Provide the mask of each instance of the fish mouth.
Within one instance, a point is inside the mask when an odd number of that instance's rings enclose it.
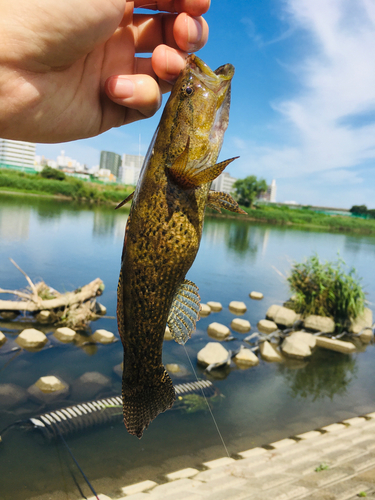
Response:
[[[229,63],[221,66],[214,71],[206,64],[194,54],[190,54],[187,59],[187,66],[196,77],[211,90],[217,93],[218,92],[222,91],[223,87],[227,87],[230,83],[234,74],[234,66]]]

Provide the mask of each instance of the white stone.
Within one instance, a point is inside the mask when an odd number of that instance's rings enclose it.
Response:
[[[212,312],[218,312],[222,310],[222,304],[219,302],[212,301],[208,301],[207,304],[210,308]]]
[[[25,390],[21,387],[11,383],[7,383],[5,384],[0,384],[0,408],[5,410],[13,407],[19,405],[27,400],[27,394]]]
[[[276,324],[281,325],[287,327],[287,328],[292,326],[296,320],[297,316],[296,312],[288,308],[284,307],[279,307],[273,319],[273,320]]]
[[[304,327],[316,331],[320,331],[328,333],[333,333],[335,329],[335,324],[332,318],[315,315],[311,315],[306,317],[304,321]]]
[[[249,295],[250,298],[254,300],[259,300],[263,299],[264,295],[260,292],[252,291]]]
[[[274,304],[269,307],[266,313],[266,318],[273,321],[278,311],[282,306]]]
[[[50,376],[44,376],[39,378],[36,383],[29,387],[27,391],[30,397],[34,400],[40,402],[48,403],[52,402],[56,400],[65,398],[69,393],[69,385],[58,377],[52,375]]]
[[[76,336],[76,332],[70,328],[66,327],[59,327],[54,333],[54,337],[58,339],[60,341],[64,343],[67,343],[73,341]]]
[[[297,331],[290,333],[291,338],[300,340],[304,342],[312,349],[316,346],[316,336],[310,333],[305,332],[301,331]]]
[[[302,434],[298,434],[296,437],[302,440],[307,440],[314,439],[323,435],[318,431],[312,430],[314,431],[309,431]]]
[[[209,315],[211,312],[211,307],[207,304],[201,303],[200,306],[201,307],[200,311],[200,315],[201,317],[205,317]]]
[[[202,365],[207,366],[214,363],[224,363],[228,358],[229,353],[220,343],[214,342],[209,342],[206,346],[197,353],[197,359],[198,363]]]
[[[16,342],[22,347],[26,349],[35,349],[42,348],[46,344],[48,339],[44,333],[38,330],[32,328],[30,329],[26,329],[21,332],[17,337]]]
[[[6,336],[0,331],[0,346],[2,346],[7,340]]]
[[[199,472],[197,469],[191,468],[185,468],[166,475],[166,478],[170,481],[180,479],[187,478],[195,476]]]
[[[215,322],[213,323],[212,323],[208,326],[207,331],[209,336],[212,337],[219,339],[223,339],[227,338],[230,334],[230,329],[226,326],[216,322]]]
[[[128,496],[148,490],[158,485],[155,481],[147,480],[124,487],[121,489],[123,494],[128,495]]]
[[[281,347],[283,354],[296,359],[303,359],[307,357],[311,356],[311,350],[308,344],[302,340],[293,336],[289,336],[284,339]]]
[[[362,330],[359,336],[359,337],[363,343],[370,343],[374,337],[372,328],[366,328]]]
[[[164,340],[169,341],[173,339],[171,332],[168,326],[166,326],[164,336]]]
[[[42,310],[35,317],[38,322],[43,323],[48,323],[50,319],[51,315],[51,312],[48,310]]]
[[[239,353],[234,357],[234,361],[241,366],[243,365],[247,367],[254,366],[259,364],[259,360],[257,356],[249,349],[248,348],[244,348],[239,351]]]
[[[273,332],[277,330],[278,328],[275,322],[268,320],[262,319],[264,320],[260,320],[257,325],[259,332],[268,334]]]
[[[237,314],[242,314],[246,312],[247,310],[247,308],[244,302],[238,301],[231,301],[229,305],[229,308],[230,312]]]
[[[246,333],[250,331],[251,327],[250,321],[239,318],[236,318],[231,321],[231,328],[237,332],[242,333]]]
[[[170,363],[165,365],[166,370],[170,373],[179,373],[181,370],[180,366],[178,364],[174,363]]]
[[[356,346],[350,342],[342,341],[328,338],[320,336],[316,336],[316,346],[339,352],[348,354],[356,352]]]
[[[50,376],[44,376],[39,378],[35,384],[35,386],[39,388],[42,392],[47,393],[53,392],[60,391],[66,388],[67,386],[68,385],[61,381],[58,377],[52,375]]]
[[[103,344],[107,344],[112,343],[115,339],[115,337],[113,333],[108,331],[104,329],[100,329],[95,331],[93,335],[91,336],[90,340]]]
[[[106,315],[107,311],[107,308],[102,304],[98,302],[96,302],[95,305],[95,313],[99,315]]]
[[[263,359],[270,362],[278,362],[282,361],[282,358],[277,350],[267,341],[266,341],[260,344],[260,352],[262,356]]]
[[[350,332],[358,334],[362,329],[367,327],[371,328],[373,323],[373,316],[372,311],[368,308],[364,308],[364,312],[354,320],[352,318],[351,323],[349,330]]]

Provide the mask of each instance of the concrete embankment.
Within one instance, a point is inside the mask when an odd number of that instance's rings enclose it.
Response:
[[[232,457],[224,457],[202,464],[200,470],[191,468],[171,472],[164,477],[165,483],[148,480],[123,487],[117,496],[98,495],[101,500],[255,500],[295,500],[299,499],[318,500],[352,500],[362,497],[375,498],[375,412],[364,416],[350,419],[273,443],[266,446],[243,451]]]

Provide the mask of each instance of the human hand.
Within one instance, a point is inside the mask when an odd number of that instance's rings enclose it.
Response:
[[[167,92],[183,67],[186,53],[198,50],[207,42],[209,28],[201,15],[208,10],[210,0],[66,0],[59,2],[52,0],[0,0],[0,131],[0,137],[35,142],[63,142],[94,136],[112,128],[154,115],[161,104],[161,92]],[[133,14],[133,9],[138,7],[166,11],[163,13]],[[136,57],[137,53],[151,53],[151,58]]]

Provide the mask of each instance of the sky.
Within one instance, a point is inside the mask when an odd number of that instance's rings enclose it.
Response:
[[[233,177],[242,178],[252,174],[265,179],[269,185],[274,178],[277,185],[277,202],[294,201],[301,204],[349,208],[353,205],[366,204],[370,209],[375,207],[375,0],[245,0],[213,0],[209,11],[205,16],[210,28],[209,43],[197,54],[213,69],[228,62],[235,66],[236,72],[233,80],[230,122],[219,159],[241,156],[226,169]],[[120,154],[145,154],[160,117],[160,110],[154,117],[109,131],[97,137],[63,144],[37,145],[37,153],[54,160],[63,148],[66,155],[76,159],[90,167],[98,164],[101,150],[113,151]]]

